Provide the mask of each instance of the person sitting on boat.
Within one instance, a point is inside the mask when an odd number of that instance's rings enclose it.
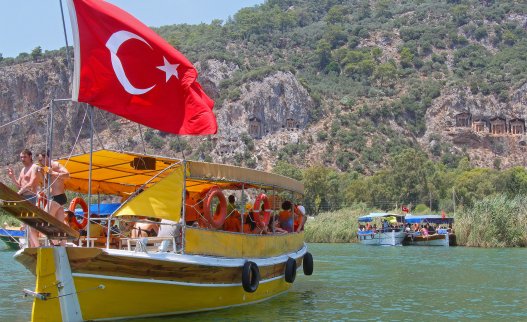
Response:
[[[67,210],[65,212],[65,216],[64,223],[66,224],[73,229],[77,231],[81,231],[81,227],[77,220],[73,211]]]
[[[247,217],[247,221],[243,226],[243,232],[249,234],[267,234],[268,231],[267,226],[263,227],[259,226],[255,219],[255,214],[253,210],[251,209],[248,213]]]
[[[307,219],[305,207],[301,205],[297,205],[296,207],[295,205],[294,220],[294,230],[295,232],[299,232],[303,230],[304,229],[304,225]]]
[[[383,229],[385,232],[388,231],[389,224],[388,220],[383,220]]]
[[[285,230],[289,232],[293,232],[294,224],[294,220],[292,212],[292,204],[290,201],[286,200],[282,203],[282,211],[279,212],[279,215],[280,227]]]
[[[420,231],[421,235],[424,236],[428,236],[429,234],[428,230],[426,229],[428,228],[422,227]]]
[[[132,238],[145,237],[150,237],[157,236],[158,231],[160,226],[153,222],[143,222],[137,221],[134,225],[131,236]],[[144,220],[149,219],[146,217],[139,217],[140,220]]]
[[[236,210],[235,200],[235,196],[233,195],[229,195],[228,199],[227,212],[227,216],[225,220],[223,226],[223,231],[240,232],[241,230],[241,222],[240,218],[241,216],[237,209]]]
[[[160,226],[157,236],[160,237],[175,237],[176,247],[177,250],[180,250],[182,243],[182,218],[179,223],[177,222],[165,219],[161,219]],[[172,240],[164,240],[161,245],[159,249],[161,251],[167,251],[168,247],[172,244]]]
[[[281,228],[278,215],[273,215],[270,220],[269,222],[268,229],[267,229],[269,233],[282,234],[288,233],[287,232],[287,231]]]

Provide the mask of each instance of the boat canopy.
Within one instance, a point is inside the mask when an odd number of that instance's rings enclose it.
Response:
[[[411,215],[407,215],[404,220],[408,223],[425,223],[446,224],[450,224],[454,222],[454,218],[448,217],[443,218],[441,215],[423,215],[417,216]]]
[[[403,215],[384,213],[370,213],[370,214],[362,216],[361,215],[358,219],[359,222],[371,222],[375,219],[373,218],[384,218],[395,219],[404,217]]]
[[[223,189],[236,190],[252,188],[264,190],[290,191],[303,196],[303,184],[293,179],[279,175],[256,170],[219,164],[193,161],[184,161],[179,159],[153,156],[146,156],[141,154],[108,150],[99,150],[92,153],[92,194],[98,194],[117,195],[127,199],[116,211],[113,216],[119,215],[144,216],[168,219],[174,221],[178,221],[180,217],[183,195],[183,187],[192,192],[201,192],[217,186]],[[83,193],[88,193],[90,154],[82,154],[58,161],[67,168],[70,173],[70,178],[65,183],[67,190]]]
[[[166,177],[184,162],[180,159],[146,155],[130,152],[122,152],[103,149],[93,152],[92,159],[92,193],[127,196],[137,191],[144,186],[148,188]],[[303,195],[304,186],[301,182],[287,177],[262,171],[220,164],[194,161],[186,161],[187,169],[187,190],[198,192],[214,186],[219,186],[224,189],[238,190],[243,188],[257,187],[264,190],[268,189],[285,190],[294,192]],[[58,160],[63,165],[70,171],[70,178],[65,183],[67,190],[83,193],[88,193],[90,154],[86,153]]]

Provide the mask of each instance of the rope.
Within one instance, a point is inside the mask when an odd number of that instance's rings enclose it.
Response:
[[[145,142],[143,137],[142,128],[141,126],[138,122],[138,126],[141,139],[143,146],[144,154],[148,154],[146,153],[146,149]]]
[[[40,109],[30,113],[26,115],[14,120],[0,126],[0,129],[7,126],[17,122],[25,118],[42,111],[43,110],[49,108],[50,105],[49,104]]]
[[[69,160],[73,154],[73,152],[79,140],[81,132],[82,132],[83,126],[86,120],[88,109],[86,109],[85,112],[85,114],[81,123],[77,136],[73,145],[67,158],[67,160],[64,166],[65,166],[68,164]],[[43,187],[46,189],[50,187],[58,180],[59,176],[49,184],[50,185]],[[51,159],[50,161],[50,167],[51,165]]]
[[[7,234],[7,235],[12,241],[16,243],[22,248],[23,244],[24,243],[22,243],[12,235],[10,234],[8,230],[4,228],[4,230]]]
[[[101,110],[99,109],[97,109],[101,117],[102,117],[106,124],[106,126],[110,133],[111,133],[111,130],[110,125],[106,117],[103,115]],[[111,134],[111,138],[115,141],[116,145],[120,148],[120,151],[123,151],[124,149],[124,144],[122,144],[117,140],[116,136],[112,135]]]

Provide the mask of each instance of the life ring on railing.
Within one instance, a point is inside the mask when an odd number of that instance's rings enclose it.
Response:
[[[266,194],[262,193],[256,197],[256,198],[253,209],[254,213],[257,215],[255,219],[259,227],[266,227],[269,223],[271,216],[271,212],[269,200]],[[263,212],[264,214],[263,219],[260,214],[261,208],[261,203],[263,202],[264,209]]]
[[[313,257],[311,253],[308,252],[307,251],[303,257],[303,260],[302,265],[304,274],[308,276],[311,275],[312,275],[314,266],[313,265]]]
[[[39,192],[37,196],[37,207],[41,209],[45,210],[45,209],[47,205],[47,199],[44,193],[43,192]]]
[[[71,202],[68,209],[72,212],[75,213],[76,205],[80,205],[83,211],[83,218],[82,223],[78,221],[76,216],[75,215],[75,220],[76,220],[80,229],[84,229],[88,222],[88,206],[86,202],[80,197],[75,197]]]
[[[285,272],[284,277],[285,275],[285,281],[288,283],[293,283],[296,277],[297,264],[295,259],[289,257],[286,263],[285,268]]]
[[[223,226],[223,224],[226,218],[226,213],[227,203],[226,199],[224,195],[219,187],[215,186],[210,189],[206,194],[204,199],[203,210],[204,217],[213,228],[217,229]],[[217,197],[219,201],[219,206],[212,216],[211,209],[212,201],[214,197]]]
[[[260,278],[260,274],[259,269],[256,263],[250,261],[246,261],[242,269],[242,285],[245,291],[249,293],[252,293],[256,291],[259,285]]]

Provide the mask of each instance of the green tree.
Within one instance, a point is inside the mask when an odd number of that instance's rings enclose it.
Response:
[[[411,66],[414,59],[414,56],[408,47],[403,47],[400,53],[400,62],[402,67],[406,68]]]
[[[331,59],[331,45],[325,40],[320,40],[317,44],[317,46],[315,52],[317,56],[318,60],[318,64],[320,69],[323,69],[330,63]]]
[[[321,165],[317,165],[304,170],[303,173],[303,179],[305,196],[306,202],[305,204],[308,209],[308,213],[311,213],[317,216],[321,210],[327,205],[328,200],[327,196],[328,188],[328,176],[330,172],[328,168]]]
[[[37,61],[41,59],[42,57],[42,49],[39,45],[38,47],[34,48],[31,53],[31,58],[34,60],[32,61]]]
[[[378,80],[381,85],[392,84],[397,78],[397,68],[393,63],[389,62],[385,63],[383,63],[379,65],[378,65],[373,74],[373,79]]]
[[[324,20],[326,23],[331,24],[341,24],[345,22],[345,15],[346,9],[344,6],[340,5],[335,5],[329,9]]]
[[[272,170],[272,172],[278,174],[295,179],[299,181],[301,181],[303,178],[302,172],[299,168],[292,164],[288,162],[284,161],[278,161],[275,165]]]

